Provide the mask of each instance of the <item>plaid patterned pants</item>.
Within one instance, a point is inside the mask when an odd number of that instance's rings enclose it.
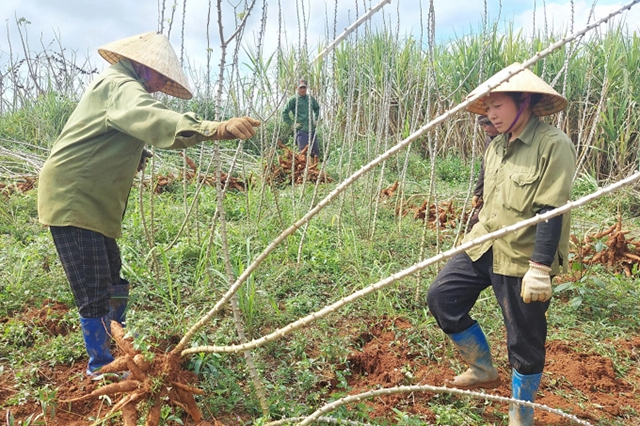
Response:
[[[50,230],[62,264],[69,282],[81,317],[86,318],[98,318],[109,314],[110,286],[120,284],[120,274],[121,264],[120,251],[115,239],[109,238],[97,232],[70,226],[62,227],[51,226]]]

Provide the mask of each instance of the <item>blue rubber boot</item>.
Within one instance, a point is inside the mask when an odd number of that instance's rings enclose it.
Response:
[[[445,384],[461,389],[475,389],[479,388],[490,389],[497,387],[501,384],[498,372],[493,365],[489,345],[487,340],[480,326],[478,322],[463,332],[449,335],[465,362],[469,364],[469,369],[463,373],[455,377],[453,381],[449,381]]]
[[[87,375],[93,378],[100,378],[99,369],[104,366],[112,362],[114,359],[110,351],[111,336],[110,335],[110,319],[108,314],[107,316],[96,318],[80,318],[81,326],[85,343],[85,347],[89,358],[88,366],[86,372]]]
[[[512,375],[512,398],[532,402],[534,402],[536,394],[540,384],[542,373],[527,375],[520,374],[513,368]],[[527,407],[515,404],[511,404],[509,410],[509,426],[534,426],[534,409],[531,407]]]
[[[109,302],[111,310],[111,318],[119,323],[124,327],[126,322],[126,314],[129,298],[130,285],[128,280],[120,278],[120,285],[111,286],[111,297]]]

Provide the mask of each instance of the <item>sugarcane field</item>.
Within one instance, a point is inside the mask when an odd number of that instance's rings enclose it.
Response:
[[[8,0],[0,5],[5,30],[0,38],[0,422],[9,426],[145,426],[418,425],[475,426],[640,425],[640,0],[585,2],[394,0],[302,0],[49,2]]]

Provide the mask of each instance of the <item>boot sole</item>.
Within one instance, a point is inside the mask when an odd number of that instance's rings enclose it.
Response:
[[[460,385],[456,384],[451,380],[445,380],[445,386],[464,390],[485,389],[493,389],[499,387],[501,384],[501,379],[497,377],[497,379],[489,381],[482,382],[478,382],[474,384],[470,385]]]

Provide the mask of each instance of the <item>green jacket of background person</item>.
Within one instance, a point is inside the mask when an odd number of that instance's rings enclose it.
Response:
[[[320,106],[313,96],[306,94],[306,81],[302,80],[298,88],[298,92],[288,100],[282,113],[282,118],[287,125],[292,126],[294,130],[301,130],[312,134],[317,126],[320,110]]]

